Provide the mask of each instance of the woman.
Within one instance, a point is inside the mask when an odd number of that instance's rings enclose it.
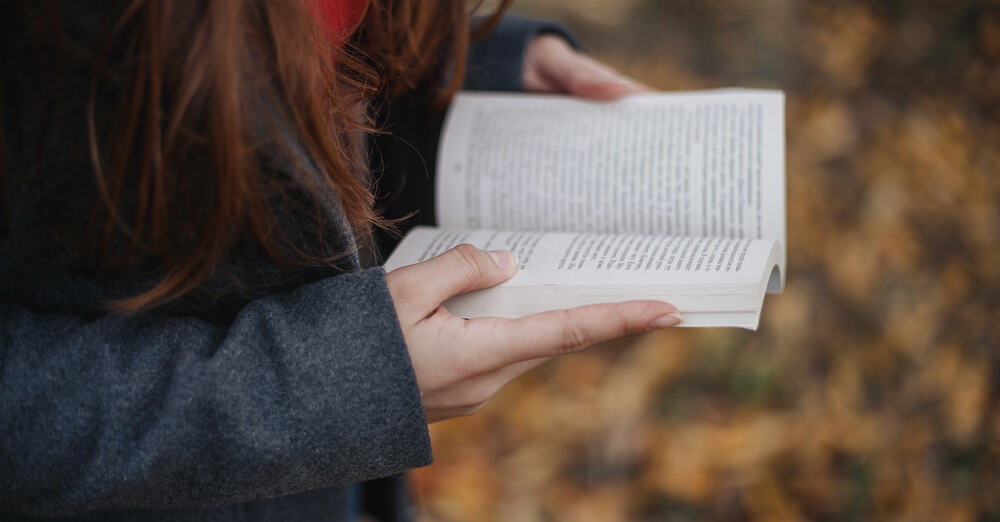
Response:
[[[427,262],[393,271],[361,266],[375,228],[392,226],[375,211],[372,184],[407,176],[388,161],[368,178],[365,140],[373,117],[391,128],[396,108],[410,106],[409,119],[431,117],[463,80],[479,88],[524,88],[611,98],[641,89],[572,50],[551,26],[511,18],[467,54],[468,14],[464,1],[379,0],[310,2],[134,0],[100,8],[89,2],[12,2],[3,4],[2,129],[2,355],[0,359],[0,512],[5,518],[62,516],[107,520],[344,520],[356,515],[361,496],[385,519],[405,517],[399,481],[358,484],[431,462],[427,423],[476,411],[504,384],[547,358],[621,335],[677,324],[676,309],[662,302],[639,302],[594,306],[512,320],[460,320],[439,306],[449,296],[499,284],[517,271],[513,254],[463,246]],[[386,207],[416,199],[404,189]]]

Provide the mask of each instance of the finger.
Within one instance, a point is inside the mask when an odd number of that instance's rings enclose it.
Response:
[[[425,408],[425,415],[427,423],[429,424],[457,417],[474,415],[483,409],[490,401],[486,401],[476,405],[465,407],[441,408]]]
[[[646,301],[592,305],[531,315],[517,319],[503,319],[495,318],[470,320],[466,327],[472,335],[478,335],[487,341],[477,348],[477,357],[483,366],[497,368],[518,362],[575,352],[596,343],[654,329],[674,326],[682,320],[673,305],[660,301]]]
[[[543,358],[531,359],[517,362],[499,369],[483,377],[489,380],[494,390],[494,394],[514,380],[529,371],[551,359],[551,357],[541,357]]]
[[[423,400],[424,406],[427,410],[436,412],[436,417],[441,418],[470,415],[482,409],[503,388],[513,380],[550,359],[546,357],[511,364],[493,372],[473,378],[459,385],[449,387],[446,399],[432,396],[425,396]],[[427,422],[435,422],[429,418]],[[455,402],[456,397],[461,399]]]
[[[504,251],[486,252],[468,244],[463,244],[429,260],[397,269],[388,274],[387,281],[391,295],[402,320],[404,315],[414,313],[423,318],[436,310],[441,303],[453,296],[474,290],[492,287],[512,277],[516,271],[518,261],[512,252]]]
[[[572,94],[585,98],[597,100],[611,100],[620,98],[625,96],[653,92],[647,87],[629,80],[624,81],[601,82],[591,83],[584,83],[577,86]]]
[[[565,90],[571,94],[585,98],[605,100],[615,99],[628,95],[650,92],[649,88],[586,56],[578,54],[580,60],[577,66],[570,71],[563,81]]]
[[[537,43],[538,48],[529,67],[526,67],[524,82],[529,89],[547,92],[563,92],[591,99],[612,99],[631,94],[636,94],[650,91],[650,89],[622,75],[611,68],[571,48],[565,41],[557,37],[541,37]]]
[[[550,359],[550,357],[517,362],[470,377],[466,377],[463,381],[447,386],[447,393],[440,396],[434,395],[425,396],[424,401],[425,406],[438,408],[451,407],[466,407],[477,404],[490,399],[505,386],[518,377]]]
[[[535,92],[572,94],[583,98],[595,100],[611,100],[630,95],[654,92],[649,87],[626,78],[620,78],[612,80],[589,83],[582,82],[569,86],[554,83],[548,80],[539,77],[533,73],[525,83],[526,89]]]

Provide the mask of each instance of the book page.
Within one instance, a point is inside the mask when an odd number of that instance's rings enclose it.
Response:
[[[518,317],[546,311],[593,304],[642,299],[662,300],[674,304],[685,318],[680,327],[733,326],[755,329],[758,325],[766,280],[776,278],[778,247],[776,241],[733,238],[708,238],[693,236],[656,236],[633,234],[600,234],[584,232],[503,232],[483,230],[446,230],[418,226],[406,236],[387,262],[385,268],[389,270],[430,259],[461,243],[470,243],[482,249],[504,249],[514,251],[519,259],[518,271],[512,278],[497,286],[453,296],[442,305],[459,317]]]
[[[766,270],[773,241],[732,238],[710,238],[691,236],[655,236],[635,234],[504,232],[481,230],[447,230],[418,226],[407,235],[386,263],[385,268],[389,270],[430,259],[461,243],[469,243],[485,250],[510,250],[516,254],[519,262],[518,273],[503,286],[538,285],[652,285],[657,284],[690,285],[695,293],[717,293],[726,291],[725,285],[759,282]]]
[[[437,207],[439,225],[446,228],[653,234],[776,240],[784,251],[785,235],[784,142],[783,95],[778,91],[722,90],[702,92],[639,95],[612,102],[590,102],[563,96],[504,94],[460,94],[450,109],[438,161]]]

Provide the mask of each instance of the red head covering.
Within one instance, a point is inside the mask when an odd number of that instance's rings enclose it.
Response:
[[[313,16],[317,18],[326,33],[335,45],[340,46],[349,38],[361,21],[368,6],[368,0],[312,0],[310,4]]]

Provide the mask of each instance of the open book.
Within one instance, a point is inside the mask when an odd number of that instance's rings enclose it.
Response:
[[[447,310],[464,317],[494,316],[511,317],[587,304],[654,298],[675,304],[683,316],[682,326],[720,326],[757,327],[765,292],[779,292],[784,284],[785,256],[784,97],[780,91],[730,90],[640,95],[613,102],[593,102],[553,95],[462,93],[452,102],[439,150],[436,192],[439,228],[418,227],[407,235],[384,265],[387,270],[426,260],[462,242],[486,249],[514,250],[519,259],[519,272],[500,286],[457,296],[444,303]]]

